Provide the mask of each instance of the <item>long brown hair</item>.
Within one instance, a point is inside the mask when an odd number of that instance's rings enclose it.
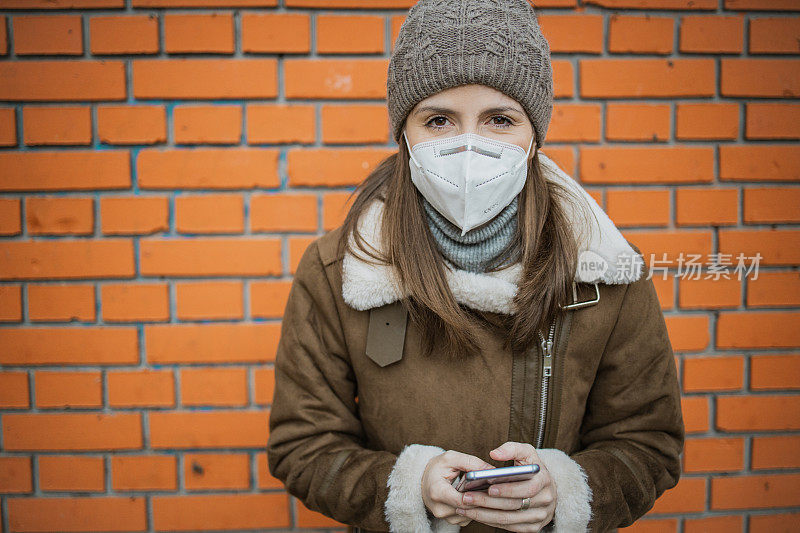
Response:
[[[399,143],[399,150],[382,161],[350,195],[356,197],[345,218],[338,243],[339,256],[346,250],[353,254],[348,238],[351,234],[361,256],[368,256],[373,264],[393,265],[406,295],[402,300],[414,325],[422,331],[425,356],[431,356],[436,340],[442,340],[444,355],[455,360],[475,354],[479,348],[477,340],[486,324],[479,313],[455,301],[446,278],[443,260],[426,221],[421,195],[411,180],[408,149],[405,143]],[[537,330],[547,334],[546,329],[570,294],[577,263],[578,247],[572,225],[582,222],[568,220],[559,199],[568,199],[572,192],[542,175],[537,149],[528,162],[528,177],[519,197],[516,231],[511,242],[488,271],[500,269],[507,259],[520,258],[523,268],[514,300],[515,314],[498,316],[505,335],[504,349],[522,351],[538,340]],[[376,252],[365,246],[363,237],[358,231],[358,219],[375,198],[385,203],[381,235],[385,250]],[[585,216],[581,209],[574,209],[574,216]]]

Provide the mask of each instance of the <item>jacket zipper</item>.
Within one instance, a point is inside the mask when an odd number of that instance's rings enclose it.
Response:
[[[536,444],[537,449],[542,448],[547,410],[549,382],[552,375],[552,369],[553,341],[555,332],[556,320],[554,319],[550,326],[548,337],[546,340],[544,336],[539,330],[539,336],[541,341],[542,355],[541,394],[538,429]]]

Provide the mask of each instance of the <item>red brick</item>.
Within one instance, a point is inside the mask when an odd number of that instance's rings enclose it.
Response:
[[[185,282],[176,284],[176,292],[177,315],[180,320],[221,319],[243,319],[243,285],[241,281],[218,281],[216,282]]]
[[[643,104],[607,103],[606,138],[610,140],[634,140],[655,142],[668,140],[670,133],[671,111],[669,105],[657,104]]]
[[[277,7],[277,0],[133,0],[133,7],[166,7],[170,8],[181,7]]]
[[[749,139],[795,139],[800,138],[800,104],[746,103],[746,129],[745,136]]]
[[[183,14],[167,13],[163,16],[164,22],[164,36],[165,50],[169,53],[200,53],[204,52],[233,54],[234,50],[234,37],[233,16],[229,13],[215,12],[206,14]]]
[[[690,397],[681,397],[681,404],[683,419],[687,434],[696,433],[702,433],[707,431],[709,427],[709,411],[708,398],[704,396],[694,396]]]
[[[144,189],[201,189],[218,188],[223,189],[260,187],[267,188],[280,186],[278,171],[278,150],[251,148],[204,148],[202,149],[179,149],[169,150],[151,149],[141,150],[138,154],[137,165],[139,186]]]
[[[713,59],[697,58],[667,59],[581,59],[579,64],[580,72],[580,93],[583,98],[648,97],[713,96],[715,92],[715,68]]]
[[[743,374],[744,368],[744,358],[740,356],[721,357],[684,358],[683,391],[688,392],[716,391],[729,390],[741,390],[744,382]]]
[[[741,471],[744,467],[744,438],[692,438],[686,440],[684,452],[684,472],[722,472]]]
[[[679,306],[684,309],[708,309],[731,308],[739,307],[741,300],[741,288],[742,282],[723,269],[719,271],[719,276],[715,273],[707,272],[702,275],[691,273],[679,278]]]
[[[388,113],[385,105],[378,106],[377,105],[328,105],[322,106],[321,114],[322,120],[322,139],[325,144],[348,143],[384,143],[388,142],[389,124]]]
[[[92,328],[26,327],[0,329],[0,364],[16,365],[50,365],[67,364],[71,365],[134,364],[138,362],[138,346],[135,328],[107,327]],[[114,350],[108,350],[109,345],[114,346]]]
[[[111,455],[112,484],[113,490],[118,491],[136,490],[140,491],[151,490],[177,490],[177,477],[176,458],[171,456],[157,455]]]
[[[683,140],[701,140],[724,139],[732,140],[737,138],[739,134],[739,105],[734,103],[677,103],[676,108],[676,138]]]
[[[280,256],[281,246],[280,240],[271,238],[195,238],[189,240],[161,239],[142,239],[140,243],[140,269],[143,276],[239,276],[278,275],[282,273]]]
[[[713,478],[711,489],[711,508],[715,510],[720,509],[752,509],[797,506],[800,502],[800,474],[780,474],[778,475],[769,475]]]
[[[30,321],[95,321],[95,305],[94,286],[90,284],[71,285],[37,284],[28,284],[27,292],[28,306],[28,316]]]
[[[271,323],[246,324],[244,323],[230,324],[223,323],[213,324],[145,325],[145,342],[147,349],[147,361],[152,364],[193,363],[229,363],[233,362],[260,363],[274,360],[281,324]]]
[[[123,61],[91,61],[85,60],[67,61],[32,60],[0,63],[0,100],[90,101],[97,100],[122,100],[126,97],[125,76],[125,66]]]
[[[310,49],[310,18],[307,14],[297,13],[270,13],[266,14],[245,12],[241,16],[242,38],[242,50],[246,52],[269,53],[308,53]]]
[[[573,88],[575,84],[575,77],[574,66],[572,62],[567,60],[552,60],[552,66],[554,85],[554,98],[570,98],[574,97]]]
[[[728,432],[743,431],[795,430],[800,429],[800,395],[752,395],[750,396],[721,396],[717,398],[717,408],[716,425],[717,429]]]
[[[250,205],[250,215],[251,231],[256,232],[316,232],[318,227],[318,199],[316,195],[308,194],[291,194],[279,193],[277,194],[259,194],[251,196]]]
[[[190,234],[215,233],[242,233],[244,229],[244,199],[242,194],[227,194],[181,195],[175,198],[175,208],[176,230],[181,233]],[[209,217],[209,213],[214,213],[213,217]]]
[[[76,279],[98,277],[130,277],[134,275],[134,262],[132,241],[118,239],[110,240],[81,239],[77,240],[10,241],[0,243],[0,253],[5,254],[12,260],[0,262],[0,278],[9,279]]]
[[[247,389],[248,385],[247,369],[243,368],[231,368],[186,368],[181,370],[181,400],[183,406],[245,406],[248,401]]]
[[[275,372],[274,368],[259,368],[254,370],[255,392],[254,403],[261,405],[271,404],[273,400],[275,380]]]
[[[750,20],[750,33],[749,50],[750,54],[765,53],[798,54],[798,40],[800,36],[800,17],[785,17],[756,18]]]
[[[14,51],[17,55],[45,54],[68,55],[79,55],[83,54],[81,19],[80,15],[38,15],[32,16],[22,15],[13,17]]]
[[[800,331],[796,326],[800,317],[800,312],[779,311],[754,312],[721,312],[717,322],[717,348],[756,348],[795,347],[800,346]]]
[[[736,515],[731,515],[727,516],[713,516],[702,518],[686,518],[684,521],[684,533],[727,533],[733,531],[742,531],[743,523],[743,517]]]
[[[39,474],[39,485],[42,491],[75,492],[104,492],[104,466],[102,457],[90,457],[77,455],[61,456],[51,456],[43,455],[38,458]]]
[[[341,54],[345,53],[380,54],[384,53],[384,17],[375,15],[342,15],[334,14],[330,15],[322,13],[316,16],[316,25],[317,35],[316,44],[317,52],[321,54]]]
[[[680,226],[709,226],[736,225],[738,221],[739,190],[735,188],[723,188],[703,189],[678,187],[676,191],[676,204],[675,211],[676,223]]]
[[[800,61],[789,59],[760,59],[738,58],[722,58],[720,70],[721,80],[721,96],[740,97],[744,96],[797,98],[800,94]]]
[[[759,145],[720,145],[720,159],[719,176],[720,180],[773,181],[796,181],[800,175],[800,153],[795,146],[785,145]]]
[[[731,254],[734,265],[740,253],[744,256],[746,265],[755,269],[756,259],[756,254],[760,254],[761,258],[757,260],[760,265],[800,265],[800,231],[790,230],[761,229],[749,230],[721,229],[719,233],[719,253]],[[751,272],[747,277],[754,277],[755,272]]]
[[[682,53],[709,53],[713,54],[732,53],[741,53],[743,49],[744,17],[740,16],[721,16],[716,14],[712,15],[681,16],[679,48]]]
[[[0,235],[16,235],[20,234],[22,230],[21,213],[21,203],[20,199],[8,198],[0,198]]]
[[[609,30],[608,51],[614,53],[630,53],[669,54],[673,49],[673,30],[674,22],[671,17],[631,16],[615,14],[609,16]]]
[[[221,529],[228,528],[254,530],[270,528],[288,528],[290,523],[288,495],[284,493],[266,493],[262,494],[232,494],[181,496],[152,496],[153,526],[158,530],[178,530]]]
[[[570,14],[562,15],[550,14],[544,15],[537,11],[538,20],[542,32],[548,42],[551,52],[557,53],[580,52],[599,54],[603,51],[603,16],[599,14]]]
[[[631,226],[667,226],[670,221],[670,191],[666,189],[649,189],[645,190],[635,189],[620,189],[614,188],[607,191],[607,213],[618,227]]]
[[[289,150],[287,158],[287,165],[290,187],[305,186],[318,187],[323,186],[328,187],[354,185],[360,183],[380,162],[391,154],[391,150],[375,149],[295,149]]]
[[[167,196],[112,197],[104,196],[100,199],[101,219],[101,229],[104,235],[149,234],[169,230],[168,214],[169,208]]]
[[[601,106],[594,104],[556,104],[553,109],[551,121],[548,128],[547,137],[547,142],[592,141],[599,141],[601,137]]]
[[[759,437],[753,437],[752,452],[752,461],[751,465],[753,469],[765,469],[796,468],[800,468],[800,456],[797,452],[800,447],[800,437],[796,436],[771,436]]]
[[[707,231],[673,231],[658,230],[649,232],[641,231],[632,232],[624,230],[623,235],[637,245],[642,252],[644,258],[651,270],[651,277],[663,278],[662,266],[682,267],[679,272],[670,272],[668,278],[675,276],[680,277],[688,274],[688,262],[696,256],[700,256],[697,263],[703,263],[712,251],[711,234]]]
[[[747,307],[800,307],[800,276],[795,272],[760,272],[757,279],[748,280],[747,299],[746,303]]]
[[[5,370],[0,376],[0,408],[7,409],[30,409],[28,378],[28,373],[23,371],[11,371]],[[3,472],[4,464],[2,458],[0,458],[0,487],[6,487],[2,481],[5,474]],[[0,488],[0,492],[4,491]]]
[[[215,453],[185,453],[184,458],[184,469],[183,473],[185,489],[190,491],[216,489],[244,490],[249,488],[249,457],[245,454]]]
[[[308,105],[252,104],[251,104],[247,108],[247,139],[249,144],[267,143],[271,144],[294,143],[310,144],[316,141],[315,107]]]
[[[144,531],[147,526],[146,498],[142,497],[128,496],[120,497],[102,496],[100,497],[79,497],[13,498],[8,501],[9,522],[13,531],[126,531]]]
[[[257,466],[257,487],[260,489],[284,489],[284,483],[271,475],[268,468],[267,459],[267,455],[264,451],[259,453],[255,454]]]
[[[129,15],[127,16],[94,16],[89,19],[90,31],[90,45],[91,53],[95,55],[104,54],[157,54],[159,50],[158,19],[156,15],[145,15],[139,16]]]
[[[587,0],[585,4],[594,4],[605,7],[614,9],[619,8],[651,9],[716,9],[717,3],[713,0]]]
[[[2,420],[4,440],[4,450],[9,451],[47,450],[79,450],[83,451],[96,450],[103,451],[137,449],[142,448],[141,417],[140,413],[117,413],[113,414],[99,413],[17,414],[5,413]]]
[[[0,55],[8,55],[8,38],[6,26],[6,17],[2,16],[4,17],[0,17]]]
[[[286,0],[286,7],[310,7],[333,8],[360,8],[367,9],[371,8],[375,9],[398,8],[409,8],[416,3],[414,0]]]
[[[682,476],[675,487],[664,492],[662,496],[657,499],[653,507],[651,512],[656,514],[667,513],[685,513],[705,511],[706,482],[705,478],[690,477]]]
[[[648,517],[653,514],[652,512],[641,519],[635,522],[631,525],[623,529],[625,533],[678,533],[678,520],[674,519],[653,519]]]
[[[156,411],[149,413],[151,448],[155,449],[196,448],[249,448],[263,446],[268,434],[268,412],[260,411],[225,410],[213,411]],[[155,529],[162,529],[158,525]]]
[[[724,8],[730,10],[796,10],[797,8],[796,0],[724,0]]]
[[[279,318],[283,315],[288,298],[289,291],[291,287],[291,283],[286,281],[254,281],[250,283],[250,292],[251,314],[253,318]]]
[[[210,106],[178,106],[173,109],[174,132],[174,141],[178,144],[239,144],[242,133],[242,108],[238,106],[220,105],[212,105]]]
[[[109,371],[107,375],[109,406],[122,408],[135,407],[172,407],[176,406],[175,397],[175,390],[173,372],[169,370],[144,370]],[[152,476],[160,480],[151,482],[153,486],[163,482],[161,476]],[[134,485],[128,488],[136,488]],[[174,475],[172,479],[174,484]]]
[[[31,457],[17,456],[9,456],[5,457],[0,457],[0,493],[8,494],[17,493],[28,493],[32,492],[32,478]],[[0,380],[4,379],[0,376]]]
[[[793,533],[796,529],[797,524],[800,522],[800,513],[782,513],[784,514],[752,515],[749,516],[749,531],[752,533]],[[775,1],[777,5],[782,2]]]
[[[0,8],[11,9],[63,9],[86,8],[124,8],[124,0],[0,0]]]
[[[581,146],[580,176],[581,181],[592,184],[597,183],[671,183],[712,182],[714,175],[714,153],[710,147],[628,147],[605,146]]]
[[[750,389],[755,390],[786,389],[800,389],[800,355],[765,355],[751,356],[751,368]]]
[[[164,283],[126,283],[122,284],[102,284],[101,292],[103,320],[109,322],[165,321],[169,320],[169,305],[168,286]]]
[[[139,105],[133,106],[97,106],[98,135],[101,142],[109,144],[151,144],[166,142],[166,114],[164,108],[160,106]]]
[[[3,171],[0,175],[0,191],[69,190],[114,189],[128,189],[131,184],[130,160],[127,152],[115,151],[84,152],[80,151],[37,151],[15,152],[0,152],[0,167]]]
[[[352,198],[350,193],[343,193],[331,192],[323,195],[322,205],[323,231],[329,231],[343,224],[345,216],[352,206]]]
[[[777,223],[800,223],[800,189],[792,187],[776,187],[774,188],[745,188],[744,193],[744,207],[743,218],[745,223],[750,224]]]
[[[0,146],[17,146],[16,119],[16,110],[13,108],[0,108]]]
[[[277,96],[277,60],[269,58],[225,59],[210,59],[186,58],[184,59],[143,59],[133,60],[133,93],[136,98],[218,99],[227,98],[273,98]]]
[[[386,79],[388,64],[388,59],[307,59],[285,59],[283,64],[284,70],[285,97],[291,99],[298,98],[317,99],[321,98],[330,99],[348,98],[365,99],[386,99]]]
[[[92,198],[76,197],[26,197],[26,224],[29,235],[89,235],[94,232],[94,202]]]
[[[88,145],[92,142],[91,121],[91,114],[89,106],[69,107],[33,107],[25,106],[23,110],[23,122],[24,142],[28,145]]]

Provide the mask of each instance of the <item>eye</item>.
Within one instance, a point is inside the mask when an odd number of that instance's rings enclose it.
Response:
[[[434,130],[439,130],[444,129],[447,121],[447,117],[439,115],[431,118],[425,125],[427,127]]]
[[[498,126],[502,128],[506,128],[511,126],[514,123],[507,117],[502,115],[499,115],[492,117],[492,124]],[[505,122],[495,122],[496,119],[500,119]]]

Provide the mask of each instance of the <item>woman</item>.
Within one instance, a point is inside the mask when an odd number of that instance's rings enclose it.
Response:
[[[422,0],[409,10],[390,60],[387,102],[398,153],[386,159],[356,190],[357,196],[342,226],[313,241],[300,260],[285,311],[276,361],[276,388],[270,416],[269,468],[306,506],[363,531],[586,531],[603,531],[630,524],[652,507],[655,498],[678,482],[684,433],[673,354],[658,299],[638,249],[626,240],[587,192],[540,151],[552,111],[552,76],[549,47],[540,31],[532,7],[524,0]],[[459,492],[450,484],[460,472],[515,464],[539,464],[540,470],[532,479],[495,485],[490,491]]]

